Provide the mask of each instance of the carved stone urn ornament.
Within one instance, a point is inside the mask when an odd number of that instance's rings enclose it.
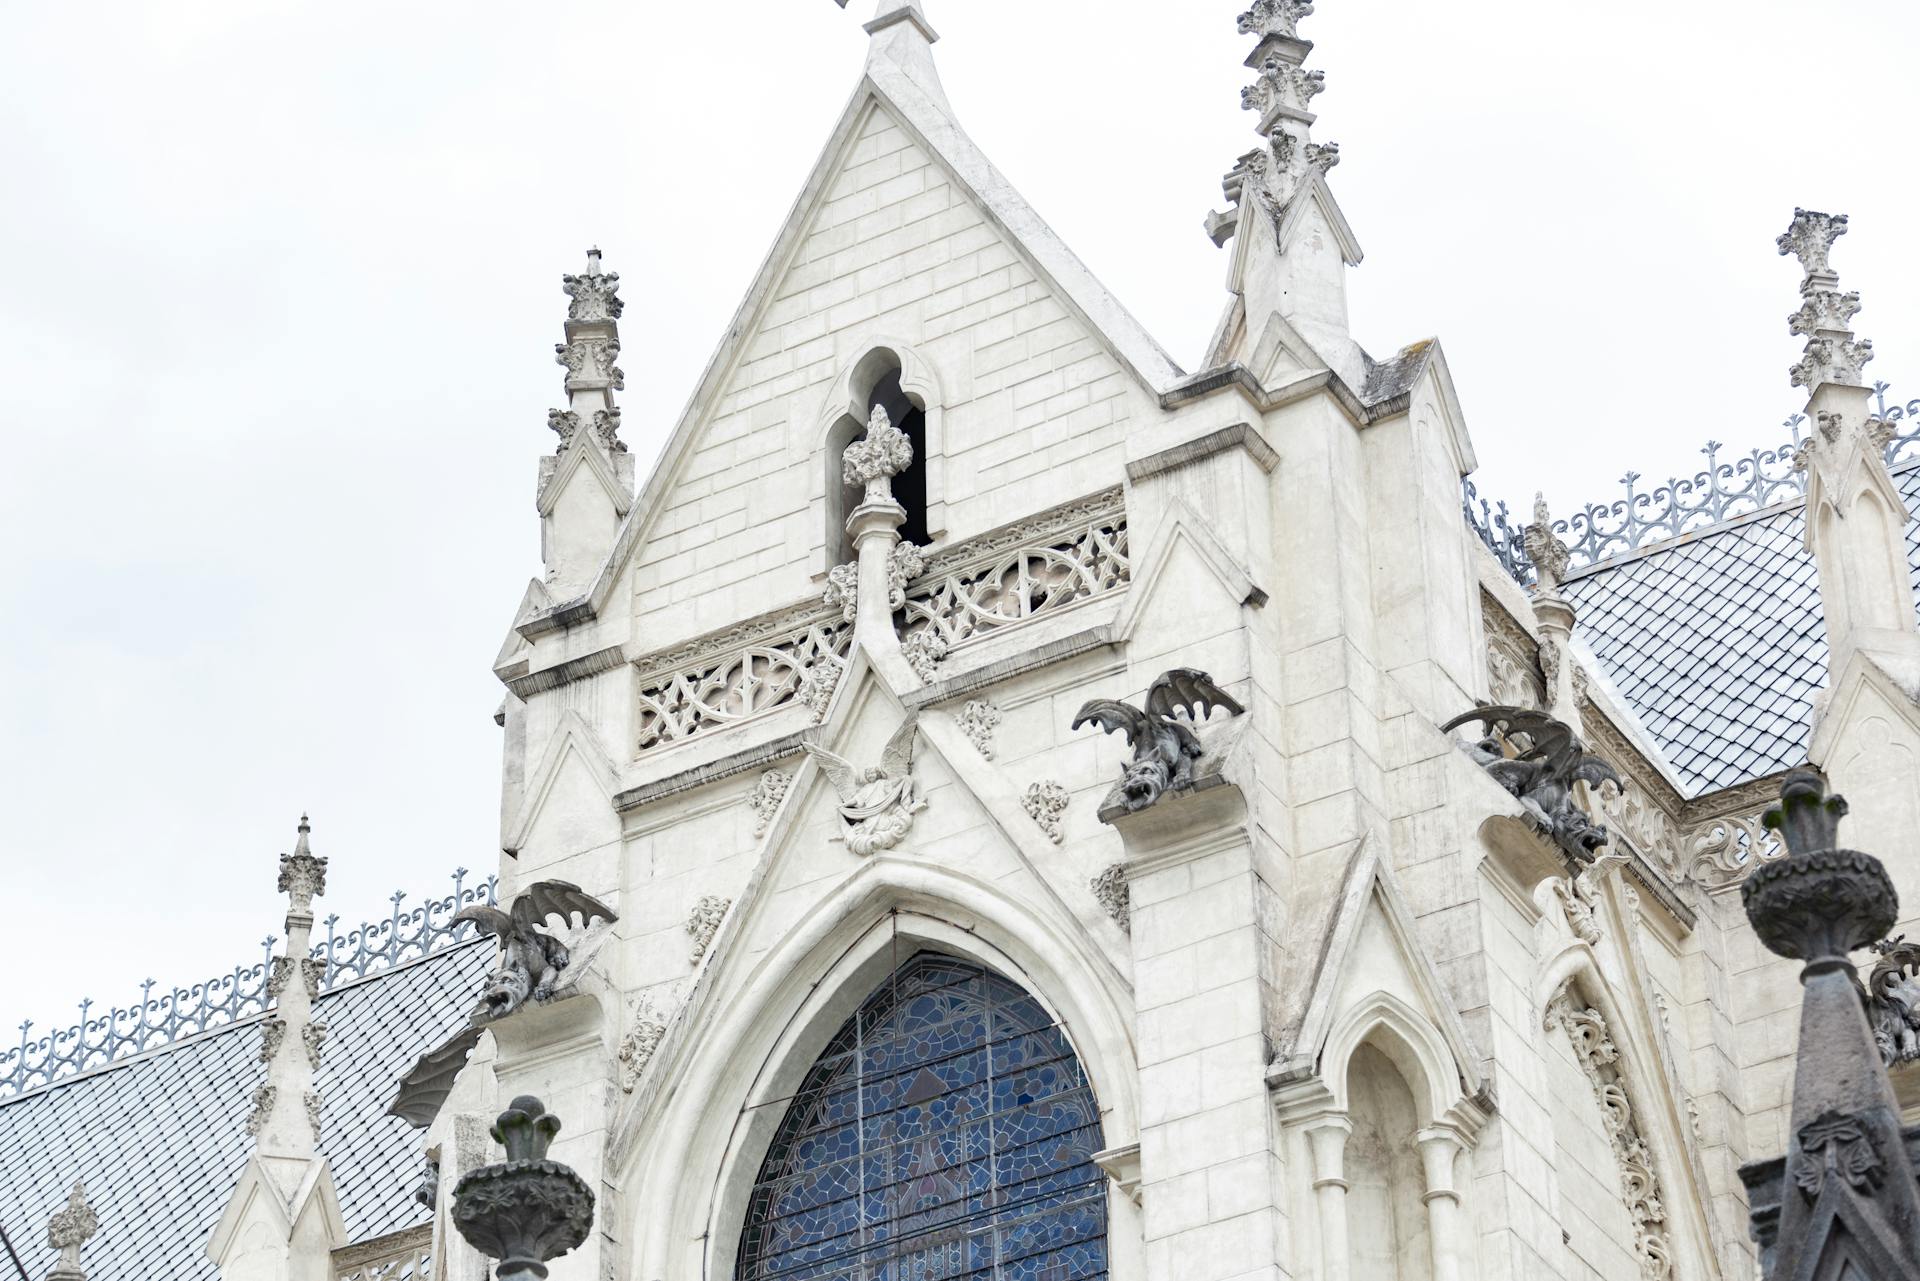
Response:
[[[1192,786],[1194,766],[1205,750],[1192,726],[1204,724],[1214,710],[1222,709],[1239,716],[1246,709],[1217,686],[1207,673],[1193,669],[1173,669],[1158,677],[1149,688],[1144,710],[1113,700],[1093,700],[1083,705],[1071,726],[1075,731],[1090,723],[1109,733],[1123,732],[1134,754],[1108,803],[1119,802],[1130,812],[1139,812],[1156,804],[1165,794]],[[1188,720],[1175,716],[1184,710]]]
[[[478,1251],[500,1262],[494,1275],[501,1281],[547,1278],[549,1261],[578,1247],[588,1238],[594,1215],[594,1194],[573,1169],[546,1158],[550,1143],[562,1126],[558,1118],[547,1113],[540,1099],[521,1095],[498,1117],[490,1133],[506,1150],[506,1161],[473,1170],[461,1177],[453,1192],[453,1223],[461,1235]]]
[[[1741,1170],[1753,1208],[1753,1230],[1767,1278],[1859,1278],[1863,1281],[1907,1281],[1920,1275],[1920,1197],[1897,1105],[1849,954],[1884,938],[1898,916],[1898,897],[1878,858],[1838,846],[1837,827],[1848,808],[1841,797],[1827,797],[1821,776],[1803,768],[1790,774],[1782,785],[1780,806],[1766,814],[1766,827],[1782,833],[1790,854],[1753,869],[1741,887],[1746,914],[1761,942],[1781,956],[1802,961],[1803,996],[1788,1152],[1781,1161],[1755,1163]]]

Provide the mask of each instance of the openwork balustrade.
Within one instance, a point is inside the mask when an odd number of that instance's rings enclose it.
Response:
[[[141,998],[128,1008],[115,1006],[96,1016],[92,1000],[81,1001],[78,1022],[34,1039],[31,1019],[21,1023],[19,1046],[0,1054],[0,1098],[11,1097],[207,1031],[263,1014],[272,1002],[267,990],[276,936],[262,941],[262,960],[206,981],[155,995],[156,982],[150,978],[141,985]],[[324,919],[325,938],[312,947],[310,956],[325,963],[322,993],[478,937],[474,925],[451,919],[464,907],[494,903],[495,877],[469,886],[465,868],[454,871],[452,893],[430,897],[409,908],[405,892],[392,894],[390,916],[341,932],[337,914]]]
[[[1805,415],[1795,415],[1784,423],[1792,438],[1775,448],[1722,457],[1720,442],[1710,441],[1701,451],[1707,458],[1706,469],[1690,477],[1675,477],[1644,491],[1639,486],[1642,475],[1630,471],[1622,479],[1626,494],[1611,503],[1590,504],[1567,519],[1555,521],[1551,529],[1568,547],[1572,567],[1587,566],[1773,506],[1805,499],[1805,473],[1795,461],[1804,435]],[[1523,523],[1510,516],[1506,505],[1481,498],[1470,480],[1463,482],[1463,512],[1467,522],[1516,581],[1528,585],[1535,578],[1522,543]],[[1889,383],[1875,384],[1875,416],[1894,429],[1884,456],[1889,467],[1920,459],[1920,400],[1888,403]]]
[[[927,572],[908,588],[902,635],[931,631],[952,647],[1061,608],[1125,587],[1131,581],[1127,522],[1121,491],[1116,488],[1015,524],[932,557]]]
[[[637,749],[642,752],[688,738],[702,731],[739,722],[784,707],[804,697],[809,674],[832,659],[844,659],[852,639],[852,627],[839,610],[812,604],[767,615],[641,660]]]
[[[1762,809],[1749,814],[1729,816],[1706,823],[1695,834],[1689,850],[1689,869],[1692,876],[1709,889],[1725,888],[1742,881],[1753,867],[1782,857],[1788,852],[1777,834],[1762,825]]]
[[[432,1225],[424,1225],[370,1241],[335,1250],[333,1257],[335,1281],[428,1281],[432,1276]]]

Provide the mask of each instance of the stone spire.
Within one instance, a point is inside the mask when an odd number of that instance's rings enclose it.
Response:
[[[1862,380],[1863,367],[1873,357],[1872,343],[1855,338],[1849,323],[1861,308],[1859,293],[1842,292],[1831,264],[1832,246],[1848,230],[1847,217],[1797,209],[1789,229],[1776,240],[1780,254],[1796,256],[1803,270],[1800,309],[1788,318],[1791,332],[1806,339],[1803,358],[1790,370],[1793,384],[1808,389],[1807,417],[1814,425],[1794,460],[1807,474],[1806,543],[1817,559],[1823,612],[1833,656],[1829,675],[1840,679],[1855,651],[1865,652],[1912,697],[1920,697],[1920,640],[1905,543],[1908,513],[1884,461],[1891,428],[1873,416],[1872,393]]]
[[[1207,359],[1211,365],[1241,362],[1259,377],[1280,376],[1260,353],[1287,346],[1300,365],[1324,364],[1357,388],[1365,382],[1365,359],[1349,333],[1344,272],[1362,261],[1363,252],[1327,184],[1328,173],[1341,159],[1338,145],[1314,141],[1314,101],[1326,87],[1325,73],[1305,67],[1314,44],[1299,34],[1299,23],[1314,12],[1315,0],[1257,0],[1238,18],[1239,30],[1258,41],[1244,62],[1256,75],[1241,91],[1241,106],[1252,114],[1260,145],[1240,156],[1222,184],[1230,208],[1208,216],[1206,228],[1217,245],[1234,244],[1229,287],[1237,297],[1237,313],[1222,325]],[[1298,350],[1303,339],[1312,355]],[[1274,331],[1274,317],[1285,323]]]
[[[47,1275],[47,1281],[85,1281],[85,1274],[80,1261],[82,1248],[98,1232],[98,1219],[87,1199],[83,1182],[76,1182],[64,1207],[50,1218],[47,1229],[48,1244],[59,1253],[59,1259]]]
[[[285,954],[273,959],[267,990],[275,1002],[271,1016],[262,1022],[261,1060],[267,1064],[266,1081],[255,1090],[246,1126],[255,1143],[205,1248],[224,1281],[331,1281],[331,1251],[346,1243],[346,1231],[329,1165],[318,1149],[320,1099],[314,1083],[326,1029],[311,1018],[326,962],[310,957],[314,898],[324,893],[327,861],[310,852],[308,818],[301,816],[294,852],[280,856],[278,889],[289,896]]]
[[[1850,954],[1882,938],[1898,919],[1898,897],[1883,865],[1871,855],[1838,846],[1837,827],[1848,808],[1841,797],[1827,797],[1821,777],[1805,769],[1790,774],[1781,789],[1781,806],[1765,815],[1766,826],[1782,833],[1789,856],[1755,868],[1741,887],[1744,909],[1760,941],[1776,954],[1803,962],[1801,1018],[1785,1169],[1763,1162],[1742,1171],[1757,1208],[1777,1198],[1778,1217],[1754,1215],[1767,1277],[1905,1278],[1920,1275],[1920,1193],[1902,1132],[1901,1113],[1866,1016]]]
[[[310,957],[314,898],[324,893],[327,861],[312,854],[309,847],[310,821],[302,814],[294,853],[281,855],[278,888],[291,902],[285,919],[286,949],[273,963],[267,991],[276,999],[273,1015],[264,1022],[260,1059],[267,1064],[267,1081],[256,1089],[247,1125],[262,1156],[309,1158],[318,1147],[320,1099],[313,1083],[327,1029],[310,1018],[326,962]]]
[[[584,273],[562,276],[563,290],[570,300],[564,326],[564,342],[555,345],[555,359],[565,370],[566,408],[549,410],[548,426],[559,437],[556,452],[540,461],[536,506],[542,520],[542,547],[547,592],[555,599],[567,600],[586,590],[611,547],[619,525],[631,507],[634,489],[634,461],[620,435],[621,412],[613,393],[624,389],[624,374],[617,364],[621,349],[617,324],[625,306],[619,294],[620,275],[604,270],[599,248],[588,249]]]

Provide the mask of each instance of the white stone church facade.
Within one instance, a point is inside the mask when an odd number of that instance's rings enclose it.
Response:
[[[1226,309],[1200,372],[1179,369],[968,140],[941,88],[923,8],[883,3],[861,84],[652,472],[639,476],[619,434],[618,283],[597,257],[567,283],[565,404],[536,486],[545,571],[520,601],[495,667],[505,689],[500,904],[545,881],[575,884],[618,918],[567,923],[573,958],[558,987],[486,1023],[424,1130],[379,1115],[408,1065],[464,1024],[494,962],[489,945],[428,913],[418,949],[337,980],[260,969],[258,1006],[91,1060],[27,1046],[0,1063],[0,1130],[25,1164],[0,1178],[0,1221],[20,1245],[81,1177],[104,1228],[80,1258],[91,1277],[480,1279],[486,1263],[450,1226],[455,1178],[499,1154],[485,1127],[513,1096],[535,1094],[565,1123],[551,1154],[585,1177],[598,1202],[589,1240],[552,1264],[556,1281],[809,1281],[813,1278],[1419,1281],[1748,1281],[1756,1272],[1741,1165],[1782,1153],[1799,996],[1792,968],[1758,946],[1737,899],[1745,868],[1778,852],[1757,821],[1786,769],[1810,759],[1852,803],[1849,842],[1882,855],[1910,904],[1920,902],[1920,866],[1904,842],[1920,824],[1920,673],[1904,412],[1869,389],[1826,256],[1836,225],[1799,218],[1809,403],[1799,463],[1769,452],[1696,511],[1668,493],[1669,529],[1602,508],[1520,539],[1461,498],[1476,458],[1442,347],[1428,339],[1376,360],[1349,337],[1344,279],[1362,251],[1328,181],[1338,148],[1315,142],[1301,0],[1262,0],[1244,17],[1260,146],[1236,163],[1209,229],[1230,263]],[[1597,863],[1575,858],[1487,768],[1479,731],[1441,728],[1483,703],[1537,710],[1566,724],[1621,779],[1571,798],[1609,837]],[[1164,672],[1201,671],[1224,697],[1171,718],[1193,742],[1152,804],[1128,807],[1129,740],[1075,720],[1094,699],[1142,706]],[[75,1130],[191,1094],[223,1072],[256,1122],[203,1151],[167,1138],[115,1157]],[[293,875],[290,956],[307,951],[313,888]],[[140,1192],[175,1165],[209,1174],[193,1196]],[[409,1196],[428,1158],[442,1173],[429,1210]],[[362,1020],[403,1044],[377,1059]],[[1920,1110],[1920,1069],[1895,1075]]]

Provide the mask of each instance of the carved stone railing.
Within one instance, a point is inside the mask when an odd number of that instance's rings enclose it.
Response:
[[[335,1281],[427,1281],[432,1275],[432,1225],[428,1223],[365,1242],[356,1243],[334,1251],[332,1257]]]
[[[682,740],[706,730],[733,724],[785,707],[802,697],[809,673],[830,659],[844,658],[852,640],[852,625],[841,613],[816,602],[764,615],[640,660],[636,750],[644,752]]]
[[[1755,449],[1738,458],[1722,458],[1720,442],[1709,441],[1701,452],[1707,457],[1707,468],[1689,477],[1674,477],[1648,490],[1640,490],[1641,474],[1629,471],[1622,479],[1626,493],[1610,503],[1591,503],[1569,518],[1553,522],[1552,530],[1568,547],[1571,567],[1581,568],[1655,544],[1712,527],[1749,513],[1804,500],[1805,473],[1796,462],[1806,418],[1797,414],[1784,422],[1791,439],[1772,449]],[[1522,543],[1522,526],[1509,515],[1506,505],[1481,499],[1471,481],[1463,481],[1463,511],[1466,521],[1516,581],[1529,585],[1535,577]],[[1888,403],[1889,383],[1875,386],[1875,415],[1894,429],[1884,456],[1889,467],[1920,459],[1920,400]]]
[[[951,649],[1071,605],[1124,588],[1131,582],[1127,521],[1121,489],[1116,488],[1013,524],[930,557],[927,571],[909,586],[901,623],[904,638],[930,630]]]
[[[85,1073],[207,1031],[263,1015],[272,1002],[267,989],[276,937],[265,938],[261,961],[207,981],[154,996],[155,980],[145,980],[140,1001],[95,1016],[92,1000],[81,1001],[78,1022],[34,1039],[31,1019],[21,1023],[19,1046],[0,1054],[0,1098],[7,1098]],[[454,871],[452,892],[408,907],[406,893],[392,895],[390,916],[341,932],[338,915],[325,918],[326,939],[313,944],[310,955],[326,964],[320,988],[325,992],[479,937],[474,924],[451,919],[461,908],[494,903],[495,877],[468,886],[465,868]]]

